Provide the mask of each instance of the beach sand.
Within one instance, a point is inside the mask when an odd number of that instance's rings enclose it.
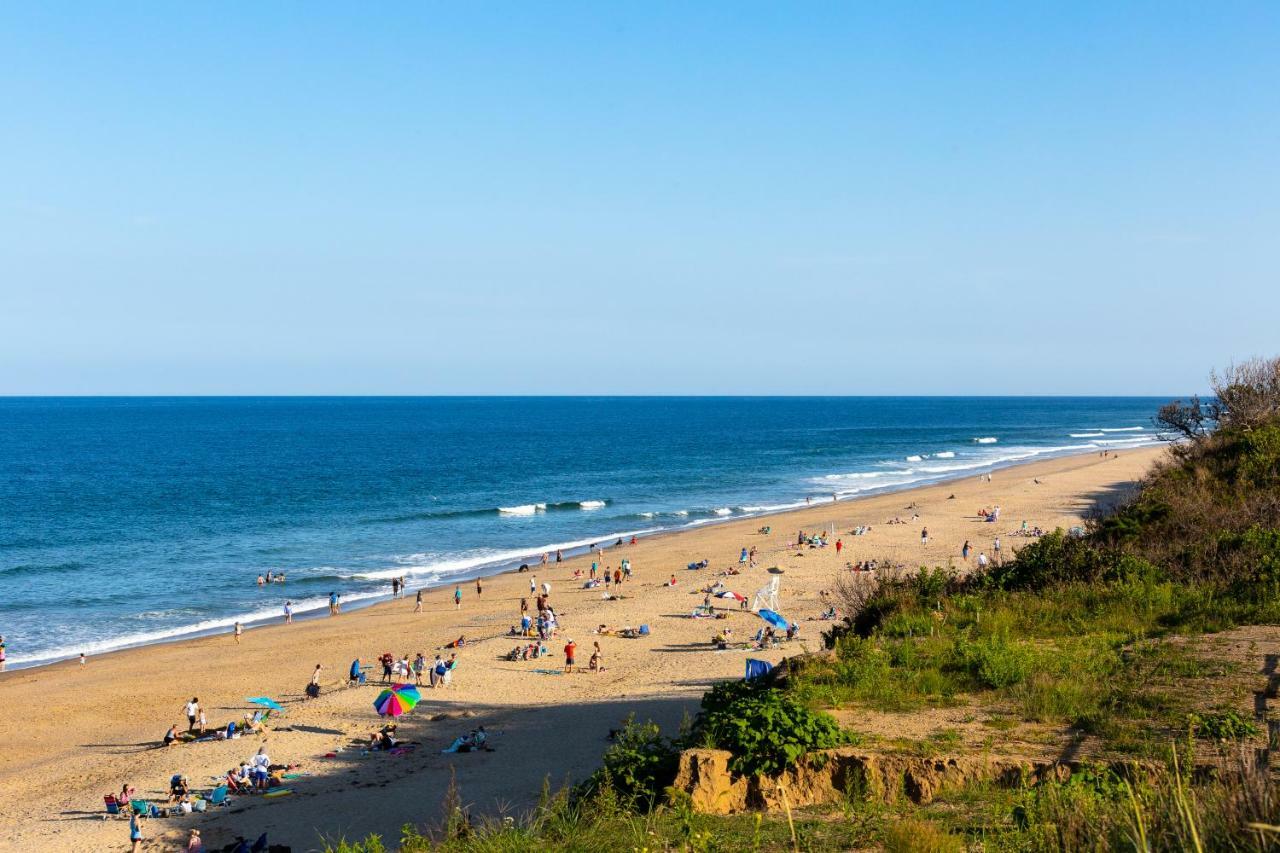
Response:
[[[249,629],[237,645],[230,634],[157,645],[0,675],[0,850],[126,850],[128,822],[103,819],[103,795],[130,783],[144,796],[162,800],[171,774],[184,773],[202,791],[265,743],[273,762],[300,764],[291,797],[233,797],[231,806],[211,813],[146,821],[147,849],[175,849],[194,825],[212,850],[241,835],[253,838],[263,832],[298,851],[320,848],[322,837],[355,839],[376,831],[392,842],[404,823],[434,824],[453,772],[464,802],[476,812],[518,814],[533,805],[545,778],[554,786],[581,778],[597,766],[610,732],[628,715],[656,720],[671,734],[715,680],[742,677],[746,651],[714,652],[708,640],[725,624],[744,640],[763,624],[753,613],[732,609],[725,621],[687,617],[704,596],[697,591],[737,562],[741,547],[759,548],[759,566],[724,580],[728,588],[749,597],[769,579],[768,566],[782,568],[780,611],[801,626],[800,638],[775,651],[750,653],[771,661],[821,647],[820,597],[847,563],[871,558],[917,564],[961,566],[960,545],[972,541],[971,565],[999,534],[1006,554],[1030,540],[1009,536],[1023,522],[1049,530],[1077,524],[1090,509],[1125,492],[1164,450],[1154,448],[1054,459],[996,471],[990,484],[973,477],[921,488],[644,538],[637,545],[605,549],[604,564],[615,567],[627,556],[635,573],[615,602],[571,579],[575,568],[586,573],[591,557],[578,557],[533,573],[550,583],[563,634],[547,644],[553,654],[537,662],[507,662],[500,657],[521,641],[505,634],[519,619],[519,599],[528,595],[530,574],[511,573],[486,579],[479,599],[473,582],[462,583],[462,608],[455,611],[452,585],[426,592],[424,613],[414,614],[414,595],[333,617]],[[468,637],[451,687],[423,692],[422,704],[401,719],[400,736],[423,744],[407,755],[367,754],[350,743],[380,725],[371,704],[379,686],[344,688],[353,657],[371,665],[381,652],[433,655],[460,634]],[[198,695],[213,727],[240,718],[250,707],[243,699],[266,694],[286,704],[286,712],[264,736],[156,748],[171,723],[185,729],[184,702]],[[606,670],[562,675],[564,638],[576,640],[584,669],[594,640],[601,642]],[[494,752],[441,755],[453,738],[483,724]],[[845,549],[796,550],[796,531],[826,529],[833,523]],[[651,626],[649,637],[631,640],[592,634],[598,624]],[[324,665],[323,694],[316,701],[301,698],[316,663]],[[975,510],[997,503],[1003,508],[998,524],[979,521]],[[685,564],[706,558],[710,568],[688,572]],[[867,536],[846,535],[862,523],[873,525]],[[919,532],[927,525],[931,541],[922,547]],[[284,589],[263,592],[283,600]],[[895,515],[909,523],[885,525]]]

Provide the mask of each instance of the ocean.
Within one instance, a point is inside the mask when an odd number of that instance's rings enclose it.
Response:
[[[1150,420],[1163,398],[574,398],[0,398],[0,625],[12,668],[214,631],[279,617],[286,597],[297,614],[326,609],[328,593],[338,591],[347,606],[388,596],[391,577],[406,576],[410,591],[515,566],[561,548],[569,555],[622,536],[685,528],[829,500],[980,473],[1031,459],[1158,442]],[[255,578],[266,571],[286,573],[287,583],[258,588]]]

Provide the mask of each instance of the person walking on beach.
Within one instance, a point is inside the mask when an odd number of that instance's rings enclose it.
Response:
[[[927,547],[928,541],[928,532],[927,527],[922,528],[921,535],[921,544]]]
[[[243,632],[242,624],[238,621],[236,621],[233,630],[235,643],[240,645],[241,636]]]
[[[1001,546],[1000,538],[998,536],[994,538],[993,546],[994,558],[997,564],[1002,565]]]
[[[200,710],[200,706],[198,697],[194,697],[185,705],[184,710],[189,722],[189,726],[188,731],[194,731]]]
[[[129,827],[131,846],[131,853],[140,853],[142,846],[143,834],[138,820],[139,816],[136,812],[131,812]]]
[[[540,566],[545,567],[548,563],[548,552],[542,552],[540,560]]]
[[[571,637],[564,648],[565,660],[565,673],[572,673],[575,662],[576,645]]]
[[[537,580],[536,575],[532,575],[530,579],[530,595],[532,596],[536,595],[537,591]]]
[[[421,588],[417,591],[414,612],[418,613],[422,612],[423,597]]]
[[[292,605],[290,600],[286,600],[283,610],[285,624],[291,624],[292,620]]]
[[[476,593],[478,598],[481,597],[482,591],[482,582],[480,578],[477,578],[475,582],[476,586]]]
[[[843,547],[842,540],[838,538],[835,543],[835,551],[838,557]]]
[[[399,586],[400,582],[398,577],[392,579],[391,585],[393,598],[399,597]]]
[[[461,600],[462,596],[460,585],[455,585],[455,591],[453,596],[455,601],[455,609],[460,609]]]
[[[966,539],[962,547],[962,559],[966,561],[966,563],[969,558],[970,548],[970,542]]]
[[[559,563],[563,562],[563,556],[562,551],[558,549],[556,552],[556,562]]]

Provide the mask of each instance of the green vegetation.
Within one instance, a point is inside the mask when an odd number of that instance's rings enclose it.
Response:
[[[830,714],[812,711],[789,694],[758,682],[723,682],[703,696],[701,710],[686,741],[688,745],[725,749],[733,754],[729,769],[741,774],[775,774],[788,767],[810,750],[837,746],[853,741],[852,733],[842,731]]]
[[[1216,654],[1211,634],[1244,625],[1280,623],[1280,360],[1249,362],[1214,378],[1216,400],[1162,407],[1156,421],[1185,437],[1130,498],[1077,536],[1054,532],[1018,550],[1014,560],[970,576],[940,569],[840,576],[836,590],[849,617],[826,634],[828,652],[793,661],[785,676],[771,683],[726,683],[708,691],[689,732],[670,742],[653,725],[629,723],[595,775],[573,791],[545,797],[535,813],[510,825],[472,824],[456,815],[431,837],[407,835],[401,850],[817,850],[880,847],[891,851],[1280,850],[1280,797],[1267,762],[1256,757],[1267,726],[1253,718],[1240,664]],[[1088,739],[1098,760],[1059,780],[1014,789],[980,782],[944,790],[928,804],[883,803],[853,789],[842,806],[823,814],[714,817],[693,814],[686,794],[670,789],[680,748],[694,745],[727,749],[734,772],[776,774],[809,751],[857,741],[825,711],[897,712],[961,705],[981,709],[983,750],[1023,727],[1039,725],[1062,745]],[[964,749],[962,732],[945,728],[921,738],[886,738],[897,752],[925,757]],[[350,853],[378,853],[377,841],[331,848]]]

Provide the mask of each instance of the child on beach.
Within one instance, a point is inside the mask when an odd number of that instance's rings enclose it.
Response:
[[[454,593],[455,609],[460,609],[460,605],[462,596],[460,585],[456,585]]]
[[[422,590],[418,589],[416,596],[416,600],[414,612],[419,614],[422,610],[422,602],[423,604]]]
[[[239,644],[243,632],[243,628],[241,623],[238,620],[234,625],[234,637],[236,644]]]

